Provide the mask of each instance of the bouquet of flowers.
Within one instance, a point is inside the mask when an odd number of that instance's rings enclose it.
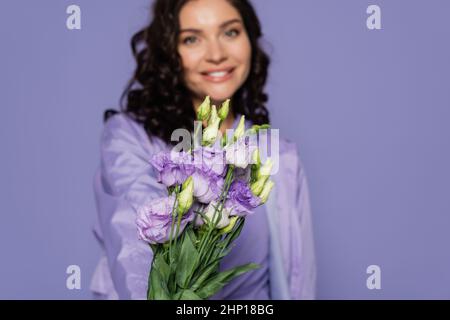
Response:
[[[220,272],[219,265],[222,259],[230,252],[234,241],[239,235],[244,225],[246,216],[253,213],[254,208],[265,203],[274,184],[269,178],[273,163],[270,158],[262,165],[258,148],[251,140],[262,129],[267,129],[269,125],[255,125],[246,130],[243,115],[231,138],[221,134],[219,128],[222,121],[228,116],[230,100],[225,101],[218,111],[207,96],[197,110],[197,120],[208,123],[205,129],[197,125],[193,138],[199,142],[187,151],[175,152],[161,152],[153,156],[150,162],[158,174],[158,181],[167,187],[167,196],[151,200],[138,209],[137,222],[139,238],[150,244],[153,256],[149,277],[147,296],[148,300],[171,299],[178,300],[207,299],[215,294],[226,284],[234,278],[260,266],[251,263]]]

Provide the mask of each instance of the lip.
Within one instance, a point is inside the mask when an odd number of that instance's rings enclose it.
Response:
[[[230,67],[232,68],[213,69],[203,72],[201,72],[202,77],[206,80],[210,82],[216,83],[220,83],[229,80],[233,75],[233,73],[235,69],[235,67]],[[222,72],[224,71],[228,71],[228,73],[221,77],[216,77],[208,75],[208,73],[215,72]]]

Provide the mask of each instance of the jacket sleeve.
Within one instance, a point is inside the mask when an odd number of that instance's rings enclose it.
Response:
[[[296,205],[299,216],[300,233],[301,241],[301,254],[299,270],[300,270],[300,299],[315,299],[316,293],[316,264],[314,240],[313,234],[312,217],[308,184],[306,175],[300,159],[298,160],[297,177]]]
[[[152,169],[148,161],[152,153],[156,151],[156,146],[145,140],[143,132],[136,123],[122,114],[118,114],[111,117],[105,124],[100,140],[101,162],[98,181],[94,186],[98,216],[98,226],[107,260],[113,285],[119,299],[146,299],[149,269],[152,261],[152,253],[150,247],[139,239],[135,222],[136,216],[136,209],[150,199],[164,195],[165,189],[157,182]]]

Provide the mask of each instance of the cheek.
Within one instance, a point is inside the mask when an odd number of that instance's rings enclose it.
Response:
[[[181,60],[183,71],[183,75],[182,76],[186,85],[189,90],[195,91],[202,81],[199,74],[199,67],[201,62],[202,56],[200,52],[195,50],[178,50]]]
[[[179,50],[179,53],[181,58],[183,69],[187,72],[191,72],[196,70],[201,60],[201,55],[199,52],[193,51],[183,50]]]
[[[246,65],[250,63],[251,57],[251,45],[247,37],[241,39],[243,40],[233,44],[234,48],[233,47],[234,55],[235,59],[241,63]]]
[[[250,43],[246,42],[243,42],[235,48],[235,60],[239,62],[241,66],[241,69],[244,74],[243,76],[249,75],[248,74],[251,67],[251,48]]]

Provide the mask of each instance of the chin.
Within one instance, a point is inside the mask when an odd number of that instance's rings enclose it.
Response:
[[[228,88],[230,89],[222,90],[206,90],[206,91],[212,100],[219,101],[223,101],[232,97],[237,90],[237,88]]]
[[[225,94],[217,95],[211,94],[209,95],[211,99],[212,102],[219,101],[217,102],[221,102],[232,97],[233,94],[231,93],[229,94]]]

